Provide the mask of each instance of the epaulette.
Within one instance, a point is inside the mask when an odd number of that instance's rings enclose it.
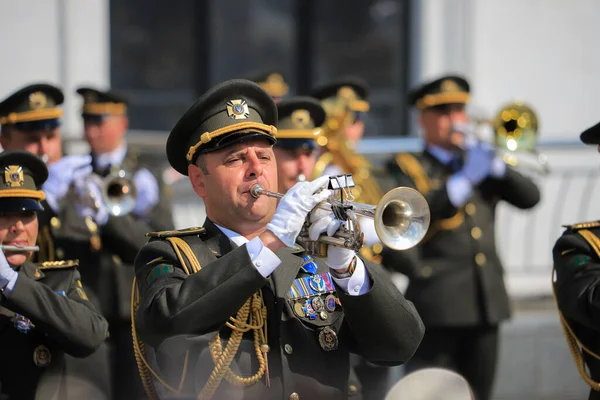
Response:
[[[172,230],[166,231],[152,232],[146,233],[145,237],[154,238],[177,237],[192,235],[197,235],[202,233],[206,230],[202,227],[194,227],[192,228],[187,228],[179,230]]]
[[[579,223],[571,225],[561,225],[565,228],[571,230],[576,230],[592,228],[600,227],[600,221],[591,221],[589,222]]]
[[[63,260],[59,261],[48,261],[38,264],[38,266],[40,270],[58,269],[66,268],[75,267],[79,265],[79,260]]]
[[[428,193],[431,189],[431,182],[429,177],[419,159],[420,154],[404,153],[400,153],[396,155],[396,162],[401,171],[413,180],[418,190],[423,194]]]

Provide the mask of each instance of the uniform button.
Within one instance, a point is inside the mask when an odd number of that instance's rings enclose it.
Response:
[[[475,257],[475,261],[478,266],[482,266],[486,264],[487,260],[487,259],[484,253],[478,253]]]
[[[354,288],[355,293],[356,292],[359,292],[361,287],[360,285],[356,285]]]
[[[57,248],[55,252],[56,253],[56,257],[58,260],[62,260],[64,257],[64,250],[61,248]]]
[[[292,400],[298,400],[300,399],[299,395],[295,392],[294,392],[290,394],[289,399]]]
[[[480,228],[479,227],[475,227],[471,229],[471,235],[475,240],[479,240],[481,237],[482,236],[482,232]]]
[[[467,203],[465,207],[465,211],[469,216],[473,216],[476,212],[476,208],[475,204],[471,203]]]
[[[420,271],[420,273],[422,277],[427,278],[431,276],[433,271],[432,272],[432,268],[429,266],[423,266]]]
[[[348,388],[349,389],[349,393],[350,395],[354,395],[358,390],[357,386],[352,384],[350,384]]]
[[[258,261],[255,263],[256,267],[260,267],[259,268],[263,266],[261,265],[263,265],[261,261]]]
[[[293,353],[293,349],[291,345],[289,344],[285,344],[284,347],[285,352],[289,355],[291,355]]]

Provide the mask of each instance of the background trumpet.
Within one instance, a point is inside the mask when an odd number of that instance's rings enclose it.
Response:
[[[354,185],[350,174],[330,178],[330,188],[335,193],[325,202],[320,203],[317,207],[326,210],[332,210],[339,219],[346,221],[332,237],[323,234],[317,241],[310,240],[308,233],[309,220],[304,226],[297,239],[298,243],[314,256],[323,257],[327,254],[327,245],[332,245],[349,248],[359,252],[363,244],[363,237],[356,215],[360,215],[367,218],[373,219],[377,234],[382,243],[395,250],[405,250],[418,244],[424,237],[429,227],[430,219],[430,213],[428,205],[424,197],[416,190],[406,187],[395,188],[386,193],[376,206],[353,202],[346,199],[349,189]],[[269,192],[256,183],[250,190],[251,195],[256,198],[262,195],[279,198],[283,197],[281,193]]]
[[[495,147],[505,163],[516,168],[533,170],[543,175],[549,174],[550,170],[547,164],[547,157],[536,150],[539,125],[537,115],[530,106],[522,102],[513,102],[506,105],[499,110],[493,119],[477,118],[470,118],[477,126],[487,125],[493,129],[493,141],[491,145]],[[474,138],[478,141],[482,141],[473,131],[462,125],[455,125],[453,130]]]
[[[100,200],[97,194],[90,192],[83,194],[78,194],[77,190],[73,190],[74,200],[79,203],[87,205],[96,211],[101,207],[105,207],[110,215],[117,216],[121,216],[129,214],[134,208],[136,203],[137,189],[129,173],[124,170],[118,170],[105,177],[102,177],[94,173],[90,174],[83,179],[88,180],[93,180],[100,190]]]

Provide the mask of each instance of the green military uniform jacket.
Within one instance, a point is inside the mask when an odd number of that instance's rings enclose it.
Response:
[[[570,225],[556,243],[553,250],[554,267],[556,272],[555,291],[559,309],[566,322],[583,345],[596,354],[600,354],[600,294],[597,289],[600,282],[600,221]],[[583,350],[583,357],[593,380],[600,383],[600,360]],[[589,400],[595,400],[600,399],[600,392],[591,390]]]
[[[431,210],[431,221],[429,230],[424,240],[415,248],[401,252],[384,249],[383,265],[409,276],[410,282],[405,296],[414,303],[427,327],[494,325],[510,316],[509,302],[503,278],[503,267],[496,251],[495,238],[495,217],[497,204],[502,200],[522,209],[531,208],[539,202],[540,193],[533,181],[508,167],[505,176],[500,179],[488,178],[473,190],[472,196],[465,206],[456,209],[449,200],[446,183],[452,171],[426,150],[417,154],[400,154],[387,164],[388,176],[388,189],[394,186],[406,186],[416,188],[425,196]]]
[[[65,398],[63,359],[65,353],[77,357],[86,357],[91,354],[100,346],[107,336],[108,324],[89,301],[81,286],[79,273],[73,262],[48,263],[40,265],[27,262],[18,268],[18,277],[14,287],[8,298],[2,295],[0,302],[0,351],[2,358],[0,365],[0,399],[31,399]],[[27,330],[26,334],[19,331],[18,327]]]
[[[268,341],[270,348],[268,355],[270,387],[266,387],[264,378],[253,385],[242,389],[223,381],[213,398],[273,399],[292,398],[339,399],[348,398],[349,352],[354,352],[377,364],[390,366],[404,363],[414,354],[423,336],[424,327],[413,305],[403,297],[380,266],[366,265],[373,285],[368,293],[354,297],[337,290],[340,306],[325,320],[304,318],[294,313],[289,293],[302,265],[302,253],[286,248],[276,252],[282,263],[267,280],[254,268],[245,246],[237,247],[208,219],[204,231],[181,237],[191,248],[202,266],[201,271],[188,276],[182,269],[174,250],[167,241],[155,238],[142,248],[136,260],[135,268],[141,300],[136,320],[139,335],[155,352],[161,372],[175,388],[182,375],[186,349],[190,351],[183,392],[191,397],[203,387],[214,367],[207,344],[219,330],[225,339],[231,329],[223,327],[248,298],[261,288],[267,309]],[[245,376],[253,375],[258,369],[251,335],[241,345],[231,368]],[[319,344],[319,333],[326,327],[336,330],[339,342],[336,350],[324,351]],[[318,273],[326,272],[327,268],[319,265]]]

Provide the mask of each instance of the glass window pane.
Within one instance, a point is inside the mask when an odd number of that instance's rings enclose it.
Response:
[[[194,53],[194,0],[147,0],[143,2],[132,0],[112,0],[110,16],[111,48],[111,87],[124,93],[130,98],[130,127],[135,129],[169,130],[195,98]]]
[[[370,101],[371,109],[366,120],[365,136],[400,136],[405,130],[407,116],[406,105],[406,90],[407,71],[409,67],[408,56],[408,12],[409,0],[328,0],[315,2],[313,13],[316,19],[314,41],[315,56],[313,61],[314,83],[319,84],[340,76],[357,75],[366,80],[371,87]]]
[[[234,78],[244,78],[251,74],[265,70],[274,70],[280,72],[290,87],[290,91],[295,91],[295,72],[294,63],[295,35],[294,0],[276,0],[230,1],[214,0],[210,3],[211,21],[211,55],[210,60],[211,84],[215,84],[224,80]]]

